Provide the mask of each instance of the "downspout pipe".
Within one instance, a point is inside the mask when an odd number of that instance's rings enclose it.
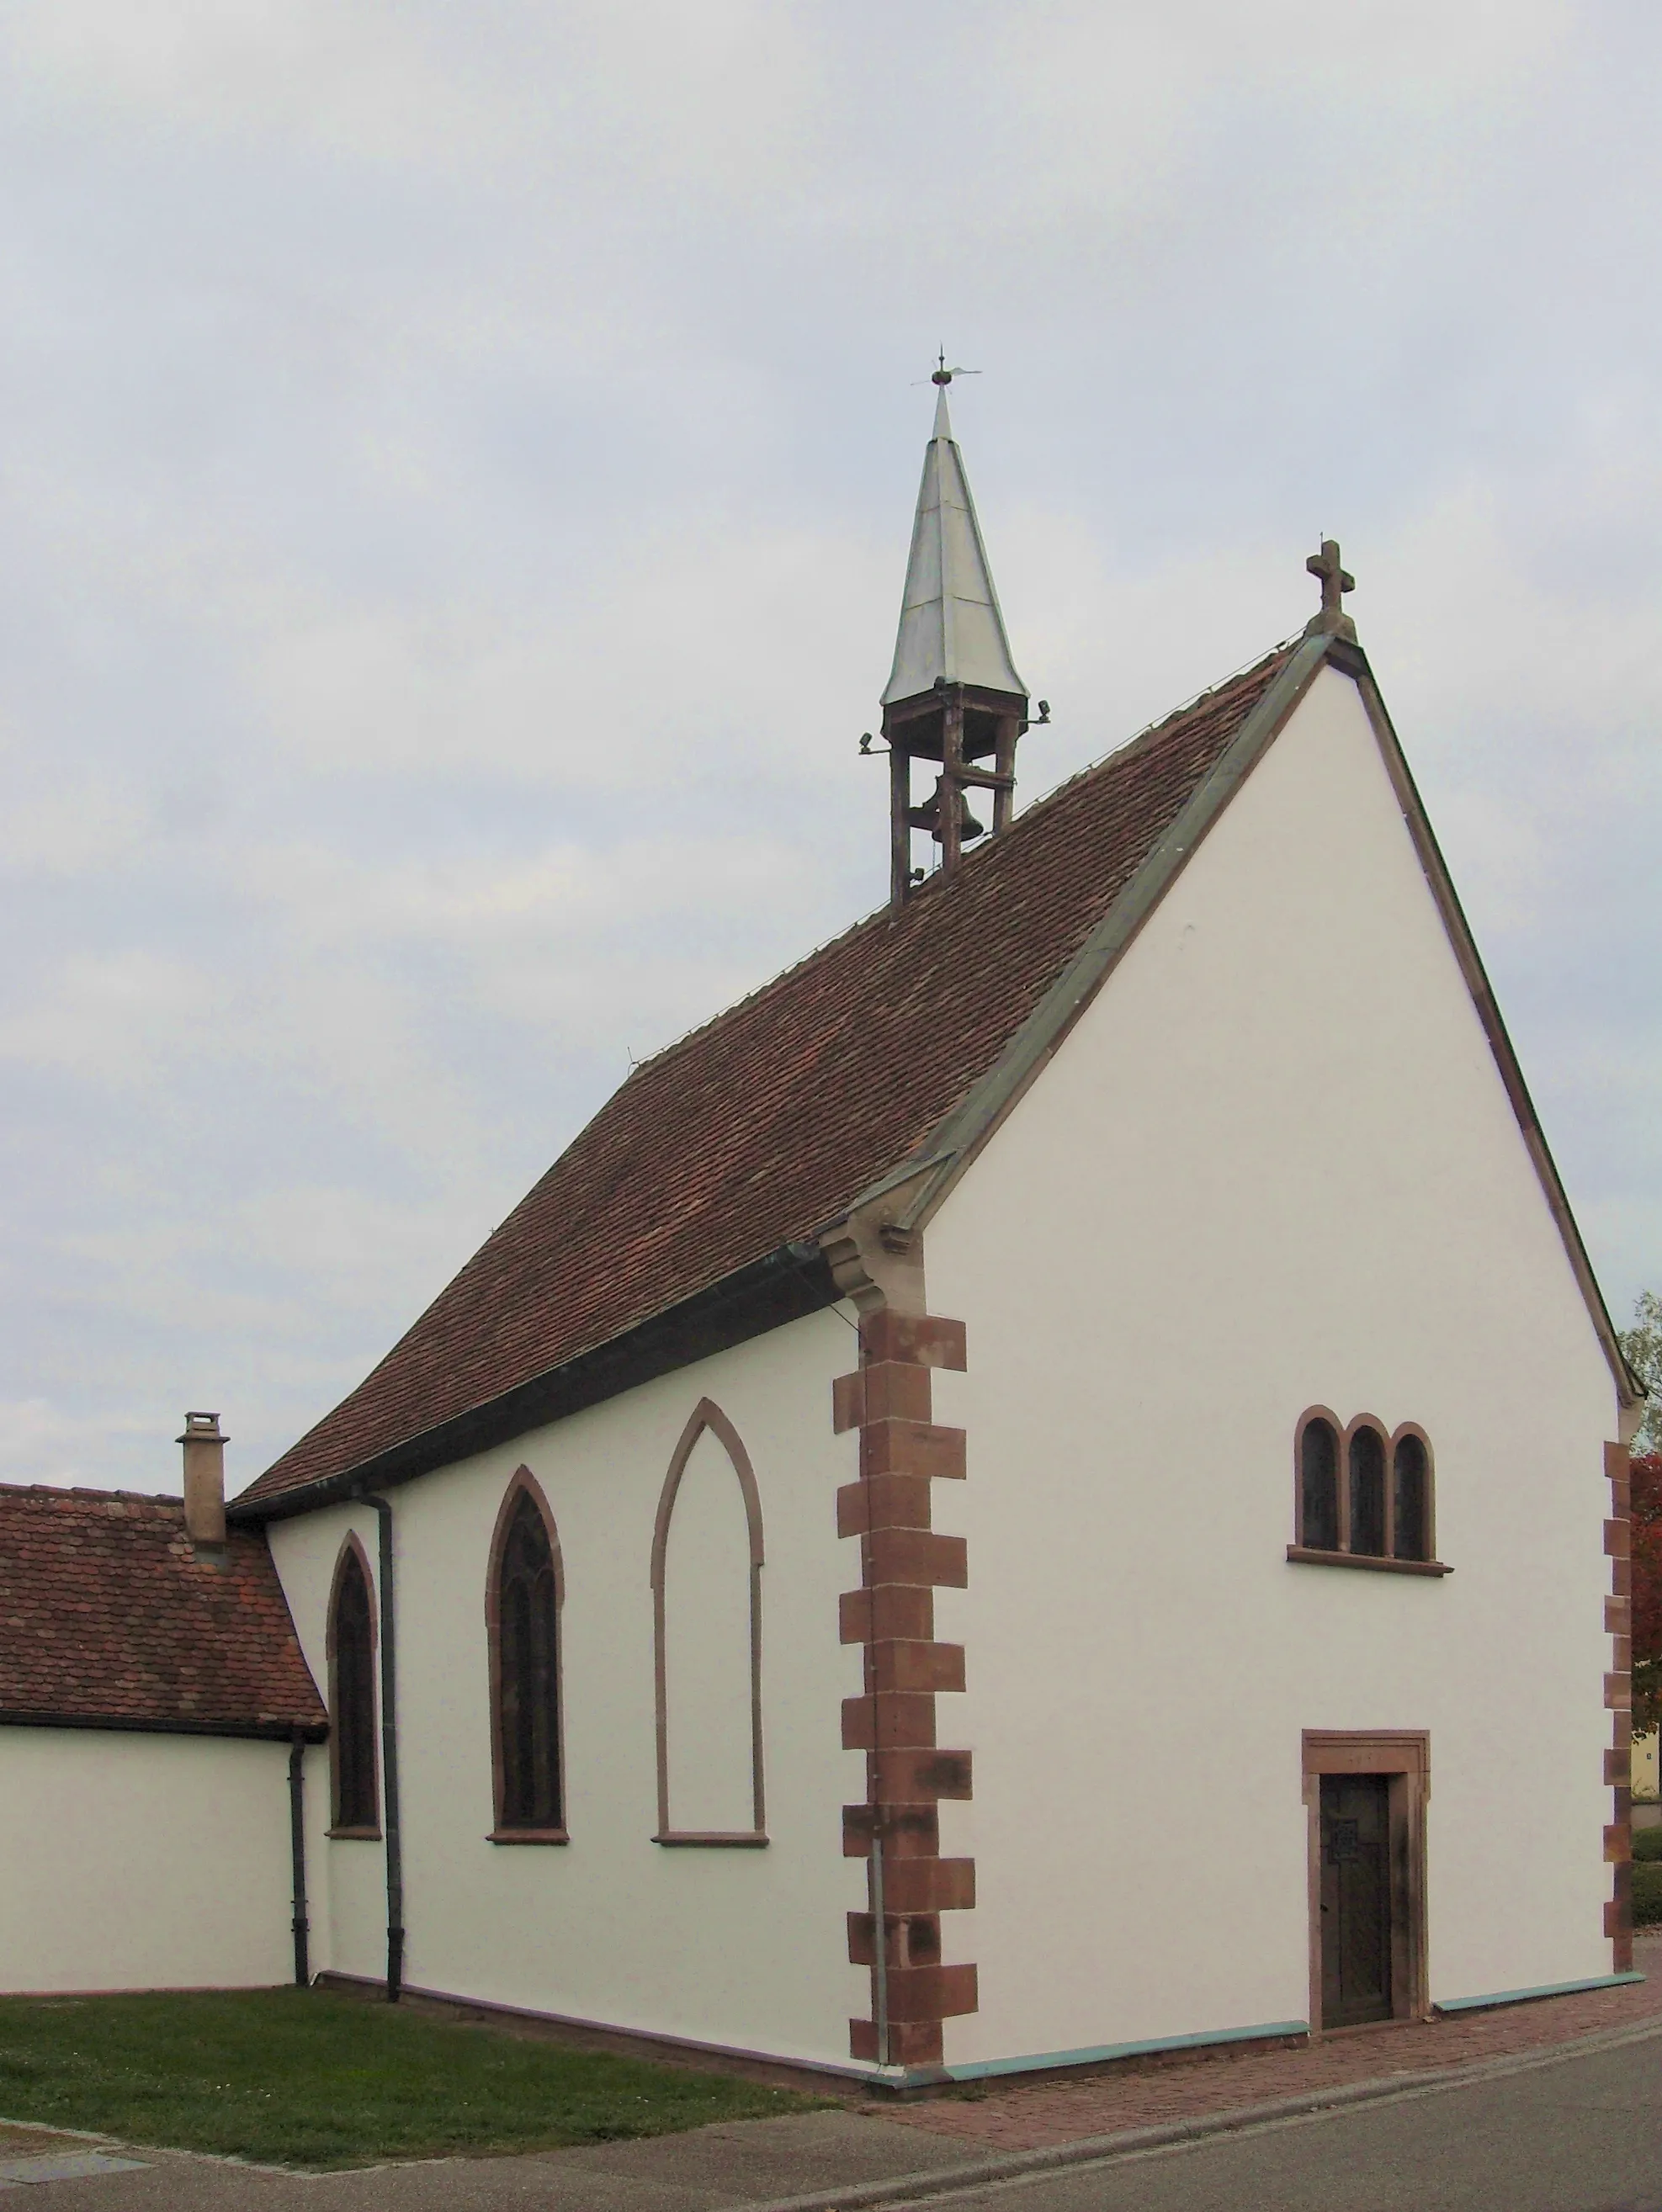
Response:
[[[308,1933],[304,1820],[304,1743],[298,1732],[291,1739],[288,1772],[290,1815],[293,1888],[294,1980],[297,1987],[309,1986]]]
[[[405,1939],[396,1692],[393,1516],[391,1503],[380,1495],[369,1495],[363,1501],[374,1508],[378,1516],[379,1646],[380,1668],[383,1819],[387,1903],[387,2002],[396,2005],[401,1995]]]

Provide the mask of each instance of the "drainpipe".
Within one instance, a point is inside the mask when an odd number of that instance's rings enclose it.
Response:
[[[289,1764],[289,1778],[293,1879],[294,1979],[298,1987],[309,1985],[308,1935],[303,1806],[303,1740],[297,1732],[291,1740]]]
[[[387,1918],[387,2002],[397,2004],[401,1991],[405,1936],[397,1731],[393,1509],[387,1498],[371,1494],[364,1501],[374,1509],[379,1521],[379,1642],[380,1665],[383,1811]]]

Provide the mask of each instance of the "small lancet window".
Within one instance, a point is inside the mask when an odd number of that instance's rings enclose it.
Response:
[[[338,1569],[329,1629],[334,1828],[340,1831],[374,1833],[378,1826],[378,1796],[375,1749],[374,1627],[371,1594],[366,1569],[356,1545],[348,1544]]]
[[[1349,1551],[1367,1556],[1385,1556],[1386,1549],[1386,1513],[1384,1440],[1378,1430],[1365,1425],[1355,1428],[1349,1440]]]
[[[1338,1470],[1338,1438],[1332,1424],[1319,1415],[1306,1422],[1300,1442],[1300,1543],[1308,1549],[1336,1551],[1340,1546]]]
[[[1428,1453],[1422,1437],[1409,1431],[1397,1437],[1393,1454],[1393,1492],[1394,1521],[1392,1553],[1397,1559],[1424,1560],[1429,1557]]]
[[[499,1542],[496,1573],[495,1671],[498,1831],[560,1831],[564,1821],[560,1735],[558,1621],[560,1590],[557,1556],[548,1522],[531,1490],[521,1486]]]

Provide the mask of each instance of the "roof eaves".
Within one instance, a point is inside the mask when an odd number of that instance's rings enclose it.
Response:
[[[221,1739],[269,1741],[287,1743],[297,1738],[307,1742],[323,1742],[328,1736],[327,1721],[318,1717],[307,1721],[265,1716],[246,1723],[91,1714],[30,1708],[0,1709],[0,1727],[31,1727],[110,1732],[177,1735]]]
[[[257,1525],[347,1502],[403,1483],[586,1408],[675,1369],[837,1303],[840,1297],[822,1250],[814,1243],[788,1243],[636,1323],[634,1327],[445,1421],[326,1477],[269,1492],[251,1491],[228,1504],[228,1517],[235,1525]]]

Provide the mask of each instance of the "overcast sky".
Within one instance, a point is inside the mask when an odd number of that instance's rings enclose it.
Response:
[[[1023,746],[1029,797],[1300,626],[1314,602],[1303,557],[1331,533],[1359,579],[1353,611],[1443,839],[1617,1321],[1662,1273],[1662,152],[1655,0],[10,0],[0,15],[0,838],[5,902],[0,1477],[174,1488],[185,1407],[222,1410],[238,1487],[358,1380],[639,1058],[879,902],[886,887],[884,771],[855,751],[887,672],[937,344],[985,373],[953,399],[1019,665],[1056,717]]]

